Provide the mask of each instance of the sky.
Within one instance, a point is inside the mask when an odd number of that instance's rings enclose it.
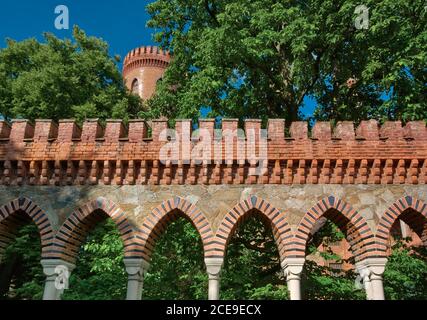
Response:
[[[0,47],[6,47],[5,38],[11,38],[19,41],[33,37],[42,40],[42,33],[47,32],[53,33],[60,38],[71,38],[72,26],[77,24],[89,35],[102,38],[110,44],[110,55],[119,54],[122,58],[131,50],[142,45],[151,45],[155,44],[152,39],[153,30],[146,27],[146,23],[149,17],[144,7],[151,1],[143,0],[124,0],[118,1],[102,0],[16,0],[14,1],[2,1],[0,9]],[[70,30],[56,30],[55,21],[58,16],[55,12],[55,8],[60,5],[65,5],[69,10]]]
[[[117,54],[124,58],[127,53],[133,49],[143,45],[155,45],[151,35],[156,31],[146,27],[149,16],[146,11],[145,6],[152,1],[144,0],[124,0],[118,1],[102,0],[15,0],[13,1],[2,1],[0,8],[0,48],[6,47],[5,38],[11,38],[18,41],[34,37],[39,40],[43,39],[42,33],[49,32],[54,34],[59,38],[71,38],[72,26],[77,25],[83,29],[88,35],[99,37],[109,43],[112,57]],[[65,5],[69,11],[69,30],[59,30],[55,28],[55,21],[59,14],[55,14],[55,8],[60,5]],[[306,98],[305,105],[302,109],[303,114],[310,115],[315,107],[315,101]]]

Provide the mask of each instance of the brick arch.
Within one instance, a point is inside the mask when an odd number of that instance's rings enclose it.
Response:
[[[307,242],[316,223],[320,218],[325,217],[333,222],[346,234],[346,238],[350,245],[356,261],[363,260],[370,251],[369,247],[374,247],[375,243],[373,233],[363,216],[354,209],[348,204],[332,195],[321,200],[304,215],[296,231],[291,250],[288,252],[288,256],[295,257],[305,257],[306,248]]]
[[[137,257],[140,251],[135,228],[126,217],[125,212],[115,203],[103,197],[90,201],[76,210],[67,218],[55,236],[54,246],[50,258],[62,259],[75,264],[80,246],[84,241],[90,230],[94,228],[97,224],[107,218],[111,218],[115,223],[123,241],[125,259]]]
[[[282,260],[284,259],[289,246],[289,241],[292,237],[291,229],[287,221],[286,215],[282,212],[263,199],[256,196],[250,196],[250,197],[242,201],[232,208],[223,219],[216,233],[216,245],[215,256],[225,257],[226,247],[238,225],[243,222],[245,216],[254,211],[261,214],[271,225],[274,238],[277,244],[280,258]]]
[[[13,239],[18,228],[26,223],[28,218],[35,223],[39,231],[39,235],[41,240],[42,252],[42,256],[46,255],[49,251],[54,239],[54,233],[48,215],[36,204],[31,199],[24,197],[19,198],[11,201],[0,208],[0,260],[3,253],[7,246]],[[20,211],[26,214],[25,216],[19,216]]]
[[[382,216],[378,224],[376,234],[376,241],[378,249],[378,255],[383,256],[387,255],[387,250],[389,246],[390,233],[393,225],[399,217],[403,219],[420,237],[424,244],[427,244],[427,203],[424,202],[411,196],[405,196],[393,203],[385,212]]]
[[[143,246],[143,250],[141,257],[148,262],[150,261],[152,253],[154,249],[156,239],[161,236],[161,235],[168,225],[170,223],[180,217],[183,217],[189,220],[198,232],[202,240],[205,257],[210,256],[211,249],[214,238],[210,222],[203,213],[196,206],[196,205],[180,197],[175,197],[168,200],[164,201],[158,206],[152,210],[150,214],[145,218],[139,232],[139,237],[141,238]]]

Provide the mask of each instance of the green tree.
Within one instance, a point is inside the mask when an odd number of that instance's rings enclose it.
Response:
[[[182,217],[168,225],[165,231],[157,241],[152,255],[150,267],[145,277],[144,282],[143,299],[154,300],[170,299],[175,300],[207,299],[207,284],[208,278],[205,270],[203,248],[202,242],[199,234],[192,224],[186,219]]]
[[[31,120],[39,118],[49,118],[55,120],[63,118],[76,118],[80,123],[86,118],[121,118],[125,120],[136,117],[142,105],[138,97],[130,95],[124,87],[121,74],[117,66],[119,57],[111,58],[108,52],[108,44],[102,40],[94,37],[88,37],[82,29],[74,27],[73,40],[56,38],[53,34],[44,34],[44,43],[38,42],[35,38],[18,42],[8,39],[6,48],[0,50],[0,114],[4,119],[19,118],[27,118]],[[123,251],[120,237],[110,222],[97,228],[80,251],[78,265],[71,279],[71,290],[64,295],[64,299],[115,299],[124,297],[127,282],[122,259]],[[41,249],[38,229],[33,223],[20,229],[12,243],[8,246],[1,260],[0,296],[4,298],[13,299],[41,299],[45,278],[40,264]]]
[[[85,241],[81,246],[79,251],[75,269],[70,276],[69,289],[65,291],[62,299],[67,300],[122,300],[126,298],[127,275],[123,261],[124,255],[123,243],[116,225],[113,220],[108,218],[103,222],[99,223],[88,235]]]
[[[140,102],[138,98],[127,93],[124,86],[121,74],[117,66],[117,61],[109,57],[108,46],[104,41],[94,37],[88,37],[79,27],[74,27],[73,33],[74,41],[68,39],[62,40],[49,33],[44,34],[45,42],[41,43],[34,39],[30,39],[19,42],[8,39],[6,48],[0,50],[0,114],[7,119],[15,117],[26,118],[33,120],[37,118],[44,118],[57,120],[61,118],[75,118],[80,122],[87,118],[98,118],[105,119],[110,117],[127,119],[136,117],[140,109]]]
[[[412,247],[407,244],[410,242],[400,241],[393,246],[393,250],[388,260],[384,274],[384,288],[386,299],[395,300],[427,300],[427,247]]]
[[[320,265],[313,259],[306,259],[301,283],[304,299],[313,300],[356,300],[365,299],[366,296],[364,291],[357,288],[355,284],[356,279],[356,275],[353,270],[344,271],[344,270],[338,272],[331,269],[328,265],[324,266]],[[354,264],[354,257],[346,260],[332,250],[330,244],[339,241],[346,241],[346,236],[331,220],[325,220],[321,228],[308,240],[306,251],[306,256],[315,258],[319,257],[328,263],[341,263],[349,262]],[[324,249],[319,250],[320,246]]]
[[[370,9],[368,30],[356,28],[355,22],[358,15],[354,12],[360,1],[353,0],[319,0],[297,1],[267,0],[157,0],[147,6],[152,19],[147,24],[160,30],[155,38],[164,47],[172,51],[175,57],[155,97],[150,103],[151,109],[147,116],[198,117],[201,106],[209,106],[212,110],[211,115],[244,118],[285,117],[289,122],[301,118],[300,110],[305,97],[314,97],[318,103],[316,118],[326,120],[359,120],[368,118],[413,120],[427,118],[426,92],[427,38],[427,14],[424,1],[369,0],[362,2]],[[351,85],[346,84],[349,79],[357,80]],[[388,94],[390,99],[382,99],[383,94]]]
[[[271,226],[258,215],[252,215],[239,226],[228,243],[224,267],[221,276],[221,299],[288,299],[288,294],[286,280],[281,269],[279,255],[276,242],[271,231]]]
[[[42,298],[45,277],[40,263],[41,247],[41,243],[39,235],[39,231],[36,225],[30,221],[18,229],[13,240],[7,247],[1,258],[0,269],[0,299],[21,300],[38,300]]]

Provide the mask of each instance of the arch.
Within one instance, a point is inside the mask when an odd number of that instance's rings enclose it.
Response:
[[[76,261],[79,248],[84,241],[90,230],[98,223],[107,217],[110,217],[116,225],[121,236],[124,246],[124,253],[125,259],[134,258],[138,256],[140,250],[140,246],[136,237],[135,228],[128,220],[124,211],[117,205],[113,202],[103,197],[100,197],[87,203],[73,212],[65,221],[55,236],[54,247],[51,254],[51,258],[60,259],[73,263]]]
[[[165,201],[152,210],[150,214],[144,219],[142,226],[139,231],[143,246],[142,258],[148,262],[150,261],[155,244],[156,239],[163,233],[169,223],[177,219],[181,215],[190,220],[190,221],[198,232],[202,240],[205,257],[209,256],[213,249],[214,241],[213,243],[214,238],[211,226],[209,221],[203,213],[192,203],[178,196]]]
[[[427,243],[427,204],[424,202],[411,196],[405,196],[393,203],[383,214],[378,224],[376,232],[376,239],[378,255],[386,257],[389,244],[390,233],[393,225],[400,216],[404,221],[410,219],[407,222],[411,227],[420,237],[423,243]]]
[[[39,231],[39,235],[41,240],[42,252],[42,257],[48,254],[52,245],[54,237],[53,229],[47,214],[36,204],[31,199],[24,197],[19,198],[11,201],[0,208],[0,260],[3,253],[7,246],[13,239],[15,230],[26,223],[25,218],[31,219],[36,225]],[[17,214],[20,212],[24,212],[27,217],[21,217]]]
[[[139,95],[139,81],[136,77],[132,82],[131,87],[131,92],[136,95]]]
[[[286,215],[274,207],[263,199],[256,196],[250,196],[250,197],[242,201],[232,208],[223,219],[216,233],[216,243],[217,243],[215,255],[219,257],[225,257],[226,247],[234,232],[238,226],[249,213],[254,210],[262,214],[263,217],[271,224],[274,238],[277,244],[281,262],[285,257],[286,251],[288,250],[289,240],[292,238],[291,229],[287,221]]]
[[[311,234],[311,232],[320,218],[325,217],[332,221],[346,234],[346,238],[350,245],[356,261],[364,260],[366,254],[372,250],[375,246],[374,236],[364,217],[344,201],[333,196],[330,196],[321,200],[304,215],[297,229],[292,245],[292,249],[288,252],[288,256],[293,257],[305,258],[306,246]]]

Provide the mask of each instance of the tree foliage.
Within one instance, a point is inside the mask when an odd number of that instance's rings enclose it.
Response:
[[[394,245],[392,254],[388,259],[387,266],[384,275],[384,288],[386,299],[395,300],[427,300],[427,247],[411,247],[409,244],[412,239],[406,239],[410,241],[399,241]]]
[[[242,225],[240,225],[232,236],[227,246],[226,258],[221,276],[221,298],[226,299],[286,299],[288,295],[286,284],[283,273],[281,270],[278,250],[270,226],[262,220],[260,214],[254,214],[247,219]]]
[[[127,274],[124,267],[123,259],[124,253],[122,240],[115,224],[111,219],[107,219],[95,227],[89,234],[84,243],[80,248],[76,265],[76,269],[72,272],[69,283],[69,290],[66,290],[62,298],[65,300],[118,300],[126,298]]]
[[[30,222],[17,230],[15,238],[7,247],[1,258],[0,269],[0,299],[19,300],[38,300],[42,298],[45,277],[40,263],[41,251],[41,245],[38,228],[35,224]]]
[[[157,115],[197,118],[201,107],[211,107],[213,116],[261,118],[274,117],[294,121],[301,117],[300,110],[305,98],[312,97],[318,102],[315,118],[325,120],[350,120],[357,121],[368,118],[413,120],[427,118],[426,92],[427,39],[425,1],[368,0],[363,2],[369,9],[369,29],[357,29],[355,23],[359,15],[354,12],[360,1],[353,0],[324,0],[292,1],[270,0],[157,0],[147,6],[151,17],[148,25],[159,30],[155,38],[164,47],[171,50],[175,57],[165,76],[156,96],[151,102],[151,109],[148,115]],[[349,86],[348,79],[354,79],[355,83]]]
[[[189,299],[207,299],[207,276],[204,264],[203,246],[200,236],[197,231],[187,219],[181,217],[177,220],[169,224],[162,236],[157,240],[152,257],[150,268],[145,277],[144,282],[143,299],[152,299],[157,300],[170,299],[174,300]]]
[[[17,117],[30,119],[43,118],[57,120],[61,118],[75,118],[80,122],[86,118],[99,118],[104,119],[111,117],[127,119],[136,117],[141,108],[139,99],[128,94],[124,87],[122,77],[117,67],[116,61],[109,56],[107,44],[99,38],[89,37],[79,28],[75,27],[73,33],[74,41],[57,39],[54,35],[48,33],[44,34],[45,42],[41,43],[34,39],[30,39],[19,42],[8,39],[6,48],[0,50],[0,114],[7,119]]]

